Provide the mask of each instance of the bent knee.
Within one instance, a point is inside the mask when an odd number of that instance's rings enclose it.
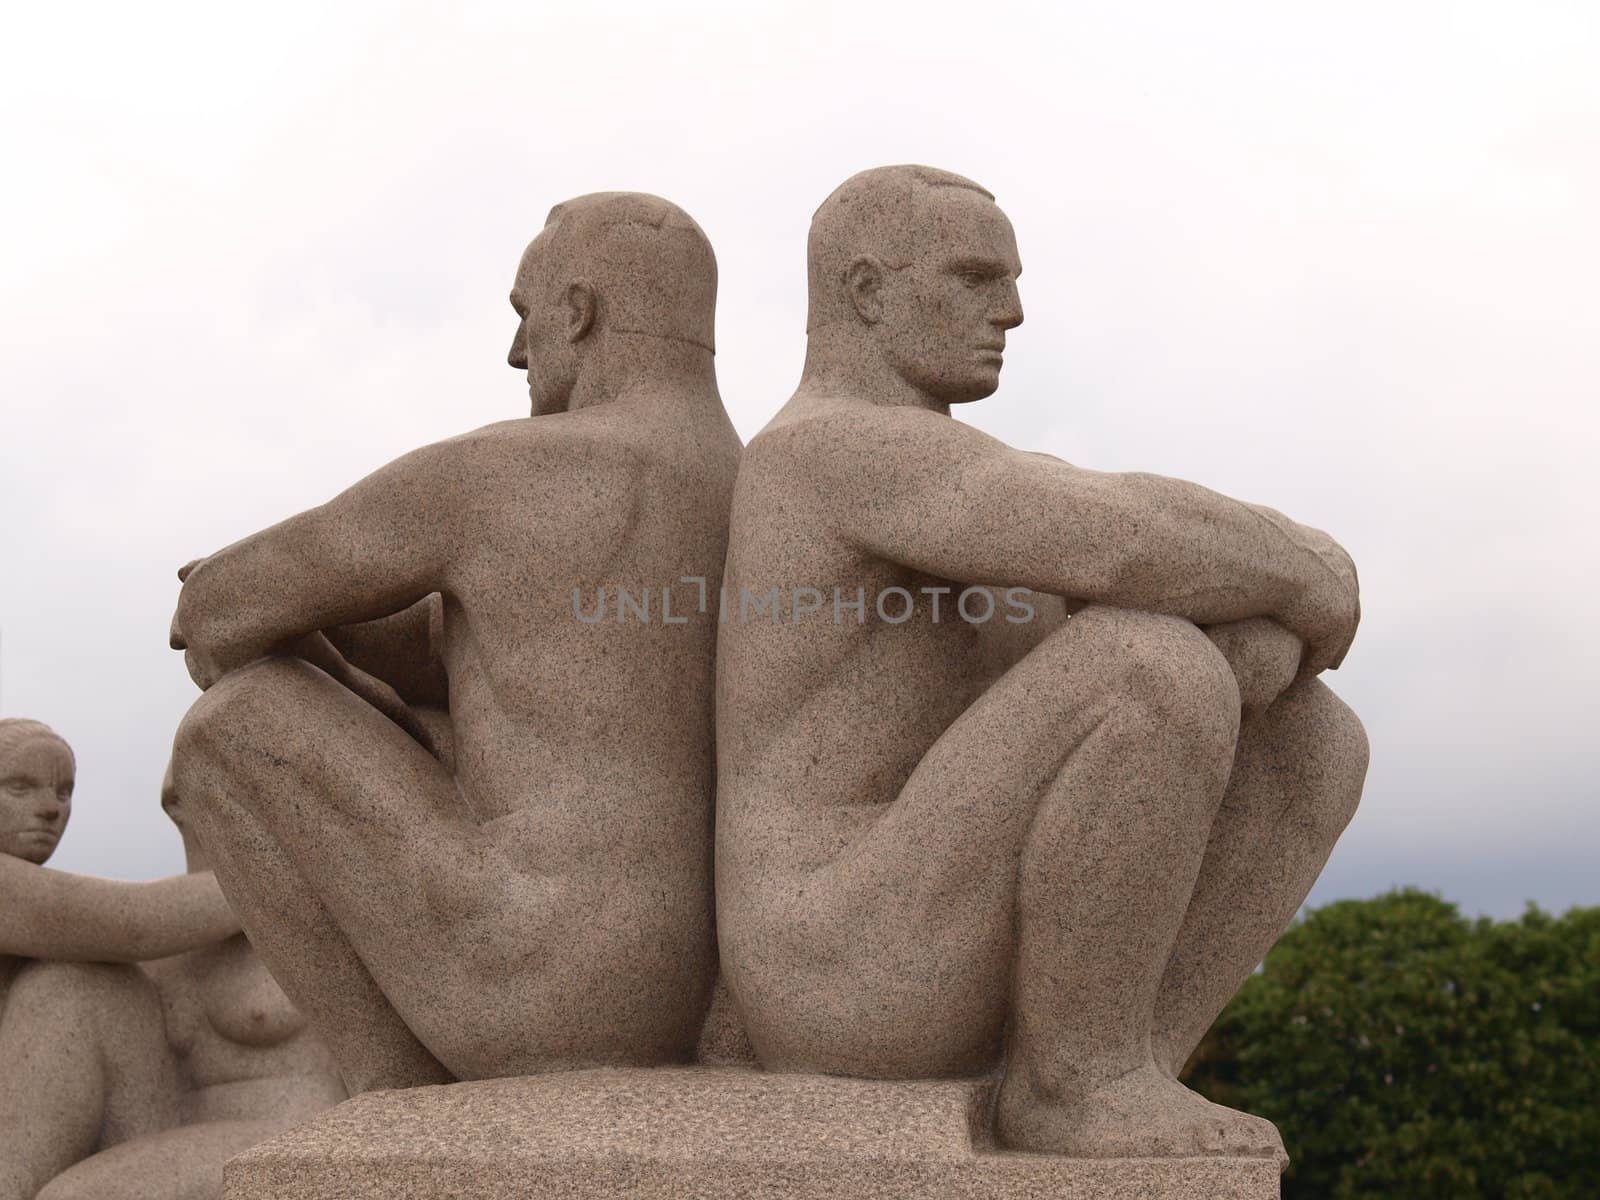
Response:
[[[315,684],[316,670],[298,659],[263,659],[226,675],[203,694],[191,707],[180,724],[174,742],[174,775],[181,788],[183,770],[199,763],[216,762],[244,746],[270,740],[283,715],[306,703]]]
[[[1358,807],[1370,759],[1370,746],[1364,725],[1351,707],[1318,679],[1306,683],[1302,730],[1307,753],[1307,764],[1320,786],[1315,789],[1322,797],[1323,817],[1336,833],[1341,832],[1353,817]]]
[[[1203,746],[1224,746],[1231,752],[1237,741],[1240,716],[1240,698],[1237,682],[1225,658],[1197,626],[1180,618],[1113,609],[1098,640],[1101,652],[1108,658],[1119,697],[1150,710],[1171,734],[1190,737]]]

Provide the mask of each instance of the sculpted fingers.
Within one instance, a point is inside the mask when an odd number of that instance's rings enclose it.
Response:
[[[186,668],[193,682],[203,691],[208,690],[221,676],[220,670],[192,649],[186,649],[184,655]]]
[[[1285,622],[1306,640],[1307,651],[1301,664],[1300,675],[1303,679],[1338,666],[1345,656],[1354,637],[1359,618],[1358,581],[1352,557],[1326,532],[1306,526],[1299,526],[1305,545],[1314,553],[1317,567],[1303,594],[1285,617]]]
[[[180,592],[180,604],[175,609],[169,629],[169,646],[175,650],[186,650],[187,640],[180,625],[179,614],[181,610],[181,589]],[[181,585],[186,583],[195,568],[206,559],[202,557],[190,560],[178,569],[177,577]]]
[[[169,648],[176,650],[185,650],[188,645],[181,628],[179,617],[181,605],[175,608],[169,627]],[[177,574],[180,583],[185,582],[189,575],[200,560],[194,559],[179,568]]]
[[[1336,653],[1329,665],[1329,669],[1338,669],[1353,643],[1360,619],[1359,580],[1353,559],[1345,550],[1330,538],[1330,543],[1334,552],[1334,568],[1347,589],[1347,602],[1344,613],[1345,625]]]
[[[188,580],[196,566],[205,561],[202,557],[187,563],[178,570],[178,578],[185,586],[180,592],[169,627],[169,647],[184,652],[186,668],[191,678],[202,691],[206,690],[220,678],[224,672],[212,657],[196,647],[190,630],[185,630],[183,618],[184,608],[183,600]]]
[[[1339,669],[1353,642],[1360,620],[1360,609],[1359,594],[1355,599],[1347,637],[1334,660],[1330,665],[1329,669]]]

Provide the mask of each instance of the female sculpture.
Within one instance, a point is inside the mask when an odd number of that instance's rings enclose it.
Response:
[[[183,834],[190,874],[146,883],[125,883],[69,874],[45,868],[69,817],[76,763],[60,736],[36,721],[0,720],[0,1200],[60,1200],[146,1196],[219,1196],[223,1160],[344,1097],[326,1050],[259,964],[179,813],[169,774],[162,801]],[[146,971],[131,964],[156,958]]]

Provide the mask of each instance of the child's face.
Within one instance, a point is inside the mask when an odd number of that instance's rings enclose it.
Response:
[[[75,778],[72,759],[66,748],[53,738],[44,736],[27,739],[0,763],[0,852],[41,865],[53,854],[69,818]]]

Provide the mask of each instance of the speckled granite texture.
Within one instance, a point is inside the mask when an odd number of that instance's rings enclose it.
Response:
[[[228,1163],[225,1200],[308,1200],[551,1197],[591,1200],[704,1197],[983,1200],[1274,1200],[1279,1195],[1276,1163],[1261,1159],[1086,1160],[993,1151],[981,1131],[990,1088],[975,1082],[886,1082],[687,1068],[646,1070],[607,1069],[366,1094]]]

